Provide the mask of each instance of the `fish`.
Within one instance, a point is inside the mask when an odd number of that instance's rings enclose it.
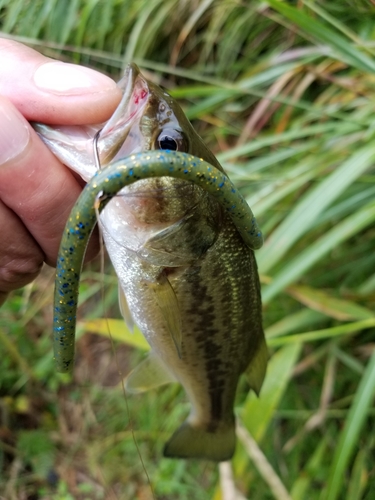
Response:
[[[191,410],[186,420],[174,433],[164,447],[164,457],[211,460],[218,462],[228,460],[233,456],[236,444],[234,407],[236,391],[240,376],[246,374],[250,388],[258,395],[265,378],[268,356],[262,324],[262,310],[259,278],[253,249],[246,243],[230,217],[217,200],[195,183],[166,176],[143,179],[123,188],[106,206],[99,218],[106,247],[119,280],[119,297],[120,309],[126,323],[131,330],[137,325],[151,346],[151,354],[126,377],[126,389],[132,393],[139,393],[172,382],[181,383],[191,404]],[[135,64],[129,64],[118,84],[123,94],[120,104],[108,122],[85,127],[32,124],[45,143],[60,160],[88,182],[99,168],[104,170],[112,161],[153,150],[185,152],[201,158],[224,173],[223,168],[196,132],[179,105],[166,91],[144,77]]]

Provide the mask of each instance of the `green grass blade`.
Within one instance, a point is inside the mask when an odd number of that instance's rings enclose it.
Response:
[[[309,0],[303,0],[304,5],[306,5],[312,10],[318,14],[321,18],[325,20],[335,28],[341,32],[346,37],[352,40],[355,43],[360,45],[361,41],[358,37],[350,28],[350,27],[342,23],[338,18],[331,15],[326,11],[315,3]]]
[[[366,463],[369,459],[368,455],[369,455],[368,449],[361,449],[358,453],[354,461],[353,470],[351,476],[349,485],[347,498],[351,500],[361,500],[365,491],[367,484],[368,484],[369,474]]]
[[[134,328],[134,333],[130,332],[122,319],[93,319],[95,320],[81,321],[78,326],[80,331],[91,332],[101,335],[137,348],[141,350],[148,350],[151,348],[138,328]]]
[[[324,291],[305,286],[293,286],[288,289],[289,294],[305,305],[328,316],[341,321],[358,320],[374,318],[374,312],[364,307],[360,306],[353,301],[338,298],[331,295]]]
[[[304,13],[302,10],[289,5],[279,0],[266,0],[266,3],[298,26],[301,30],[302,36],[313,37],[320,42],[326,43],[334,52],[337,57],[349,65],[366,72],[375,72],[375,64],[373,60],[364,54],[345,38],[332,29],[313,17]]]
[[[372,202],[348,217],[327,233],[305,249],[279,272],[270,285],[265,286],[262,292],[263,303],[266,304],[286,287],[297,280],[310,268],[332,249],[359,232],[375,220],[375,203]]]
[[[229,149],[225,152],[218,154],[217,157],[220,162],[235,158],[252,153],[266,147],[278,145],[299,139],[302,139],[310,137],[315,137],[320,134],[329,134],[337,131],[337,122],[331,122],[307,126],[309,127],[300,128],[289,130],[283,133],[262,136],[258,139],[237,147]],[[359,129],[357,124],[346,124],[340,126],[341,132],[344,135]]]
[[[326,316],[318,312],[310,309],[305,308],[295,313],[289,314],[270,326],[265,329],[265,333],[268,340],[277,337],[284,336],[296,331],[302,331],[306,327],[311,328],[315,323],[320,323],[324,317]]]
[[[301,344],[296,343],[284,347],[272,356],[268,366],[266,378],[261,390],[260,398],[258,400],[252,392],[249,395],[240,414],[243,423],[255,440],[258,442],[262,439],[269,425],[273,415],[284,393],[301,350]]]
[[[375,318],[361,321],[355,322],[333,327],[309,332],[278,337],[269,339],[267,342],[269,346],[282,346],[288,344],[303,343],[332,338],[339,336],[346,336],[375,326]]]
[[[264,246],[257,255],[257,259],[260,271],[266,273],[282,258],[293,244],[304,234],[309,231],[310,227],[319,217],[322,212],[350,185],[373,164],[375,157],[375,147],[371,144],[364,147],[353,154],[350,158],[337,168],[317,186],[308,192],[287,217],[272,234],[266,241]]]
[[[306,465],[300,473],[299,476],[293,485],[291,491],[291,495],[293,500],[304,500],[308,498],[308,494],[311,489],[311,485],[315,480],[317,475],[322,467],[325,455],[327,451],[327,441],[323,438],[318,444],[312,455],[309,459]]]
[[[358,438],[363,425],[367,417],[367,413],[373,403],[373,399],[375,394],[375,350],[370,359],[359,385],[345,423],[344,428],[340,435],[337,447],[335,447],[335,452],[328,479],[328,483],[323,495],[323,500],[337,500],[344,485],[345,473],[347,467],[350,459],[358,445]]]

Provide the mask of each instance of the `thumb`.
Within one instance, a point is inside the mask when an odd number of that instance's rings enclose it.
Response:
[[[11,101],[27,120],[58,124],[86,124],[99,123],[108,119],[115,109],[121,98],[121,93],[112,79],[96,71],[77,65],[65,63],[48,58],[21,44],[7,39],[0,39],[0,55],[1,59],[0,74],[0,93]]]

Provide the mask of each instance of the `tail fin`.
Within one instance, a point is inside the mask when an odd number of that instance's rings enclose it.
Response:
[[[234,422],[220,425],[215,431],[210,431],[206,428],[194,427],[186,421],[173,435],[164,447],[164,456],[174,458],[190,458],[211,460],[219,462],[231,459],[234,453],[236,443]]]

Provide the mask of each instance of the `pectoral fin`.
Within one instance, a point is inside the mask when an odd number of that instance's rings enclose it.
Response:
[[[250,386],[258,396],[264,380],[266,373],[267,364],[269,355],[266,343],[263,337],[260,343],[259,347],[255,356],[254,356],[245,372],[248,382]]]
[[[158,248],[158,246],[164,244],[162,243],[171,239],[171,238],[175,239],[179,232],[185,227],[189,220],[193,217],[196,206],[195,206],[190,209],[188,213],[178,221],[172,224],[166,228],[160,231],[154,235],[149,239],[145,245],[153,248]]]
[[[143,361],[126,377],[125,384],[126,390],[132,393],[140,393],[168,383],[176,382],[176,379],[167,370],[160,360],[153,354],[151,354]]]
[[[149,238],[138,252],[138,255],[144,258],[149,262],[153,263],[160,266],[184,266],[193,259],[190,251],[186,252],[187,247],[183,240],[187,232],[186,230],[188,222],[192,217],[192,213],[191,212],[178,221],[159,231]],[[193,261],[196,257],[194,254]]]
[[[181,359],[182,334],[181,329],[181,319],[179,306],[177,297],[166,275],[162,274],[159,280],[151,285],[152,290],[154,291],[156,302],[161,312],[166,324],[167,329],[171,336],[175,345],[178,355]]]
[[[203,217],[201,211],[197,211],[197,205],[194,205],[180,220],[172,224],[150,237],[140,250],[139,255],[144,256],[150,261],[154,256],[157,260],[154,264],[169,266],[182,266],[196,261],[202,257],[215,241],[217,237],[219,229],[218,222],[208,215]]]
[[[119,305],[120,311],[129,330],[133,333],[134,331],[135,323],[131,314],[127,300],[124,292],[120,284],[119,285],[118,289],[119,301]]]

